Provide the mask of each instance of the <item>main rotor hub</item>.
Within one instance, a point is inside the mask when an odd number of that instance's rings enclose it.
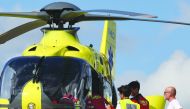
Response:
[[[50,4],[49,4],[44,7],[39,11],[43,12],[44,11],[48,13],[49,16],[50,14],[50,20],[47,22],[50,24],[55,23],[55,24],[60,26],[58,27],[63,27],[61,26],[65,23],[64,19],[60,19],[60,15],[64,12],[73,11],[77,11],[81,9],[76,6],[72,4],[64,2],[55,2]]]
[[[52,3],[47,5],[39,11],[47,11],[45,12],[50,11],[61,10],[59,11],[69,10],[76,11],[81,9],[76,6],[72,4],[64,2],[54,2],[56,3]]]

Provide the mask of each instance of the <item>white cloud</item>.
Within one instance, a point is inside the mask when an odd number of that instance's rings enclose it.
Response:
[[[189,84],[190,80],[189,81],[190,74],[190,57],[188,57],[185,53],[180,51],[177,51],[172,54],[171,58],[161,64],[159,68],[153,73],[152,73],[149,75],[144,74],[141,72],[129,72],[119,75],[117,75],[116,83],[117,86],[128,83],[133,80],[138,80],[141,84],[141,90],[140,90],[143,95],[163,95],[163,90],[164,92],[165,87],[170,86],[175,86],[177,90],[177,97],[184,108],[185,109],[186,109],[190,106],[188,104],[190,93],[188,85],[189,86],[188,82]],[[122,83],[121,81],[122,79]]]

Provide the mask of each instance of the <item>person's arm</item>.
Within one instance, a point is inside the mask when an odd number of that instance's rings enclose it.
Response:
[[[113,105],[104,98],[103,98],[106,105],[106,109],[114,109]]]

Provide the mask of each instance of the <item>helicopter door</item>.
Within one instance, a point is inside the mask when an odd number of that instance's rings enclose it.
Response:
[[[91,71],[91,67],[88,65],[87,65],[84,70],[82,77],[77,90],[75,96],[76,94],[76,98],[78,98],[80,103],[79,104],[83,106],[81,107],[85,107],[85,101],[88,95],[91,95],[92,91],[92,80]]]
[[[115,108],[117,104],[117,93],[113,82],[112,84],[112,104]]]
[[[90,94],[92,93],[92,75],[91,68],[88,64],[86,68],[85,71],[86,69],[86,74],[84,78],[85,82],[84,83],[84,97],[85,97]]]
[[[99,74],[93,69],[92,70],[92,95],[96,95],[103,96],[103,80],[101,75],[97,75]]]

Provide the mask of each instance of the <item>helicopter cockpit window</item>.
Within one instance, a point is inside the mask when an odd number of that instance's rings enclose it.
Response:
[[[85,71],[86,73],[85,78],[84,76],[85,79],[85,83],[86,81],[85,85],[85,89],[91,89],[92,85],[92,78],[91,69],[90,65],[87,65],[85,69],[87,71]]]
[[[10,98],[10,95],[11,91],[10,93],[11,89],[11,83],[13,78],[13,74],[14,76],[16,72],[10,67],[7,67],[7,69],[5,69],[5,72],[7,72],[3,78],[2,76],[2,84],[6,84],[7,85],[2,85],[1,89],[5,92],[3,94],[1,90],[0,96],[1,94],[1,98]]]
[[[86,70],[86,74],[84,78],[85,82],[84,80],[84,96],[88,95],[90,93],[91,95],[92,87],[92,76],[91,72],[92,74],[90,65],[87,65],[85,69]]]
[[[42,83],[43,91],[50,99],[51,100],[60,100],[63,96],[67,95],[71,95],[75,97],[80,96],[77,93],[79,89],[77,89],[77,88],[81,82],[80,83],[82,76],[80,76],[84,73],[88,73],[87,75],[91,75],[87,71],[82,70],[84,66],[86,66],[85,62],[79,59],[72,58],[54,57],[46,57],[40,66],[38,75],[40,83],[41,82]],[[28,81],[32,80],[34,76],[34,71],[35,71],[40,59],[40,57],[20,57],[12,59],[6,64],[6,65],[1,75],[0,94],[0,98],[3,98],[10,99],[10,101],[21,92],[22,89]],[[88,82],[86,82],[87,86],[88,86]]]
[[[104,98],[105,98],[110,102],[112,102],[112,89],[111,85],[108,81],[104,79],[103,82],[105,83],[103,84],[104,90]]]
[[[8,62],[5,67],[2,73],[1,78],[1,88],[0,93],[1,93],[0,97],[10,99],[11,96],[13,96],[13,97],[20,92],[23,85],[29,80],[33,77],[33,75],[31,71],[33,71],[35,63],[36,59],[33,60],[33,63],[29,62],[31,61],[24,60],[19,58],[20,59],[13,59]]]
[[[100,58],[100,62],[103,66],[103,60],[101,56]]]
[[[67,64],[64,68],[64,66],[53,66],[52,67],[53,63],[46,66],[48,69],[44,69],[41,71],[45,73],[42,73],[40,80],[42,82],[44,91],[50,98],[58,100],[59,99],[65,95],[63,94],[74,94],[73,89],[76,88],[78,83],[76,83],[76,81],[79,77],[80,71],[75,65],[71,65],[76,69],[72,69],[70,64],[68,67]],[[51,69],[50,69],[47,67],[51,67]]]
[[[77,94],[76,94],[78,99],[80,99],[80,101],[81,105],[85,105],[85,100],[87,96],[91,95],[92,91],[92,82],[91,69],[90,65],[85,65],[84,70],[83,68],[83,72],[86,72],[84,73],[83,74],[81,80],[77,88]]]

